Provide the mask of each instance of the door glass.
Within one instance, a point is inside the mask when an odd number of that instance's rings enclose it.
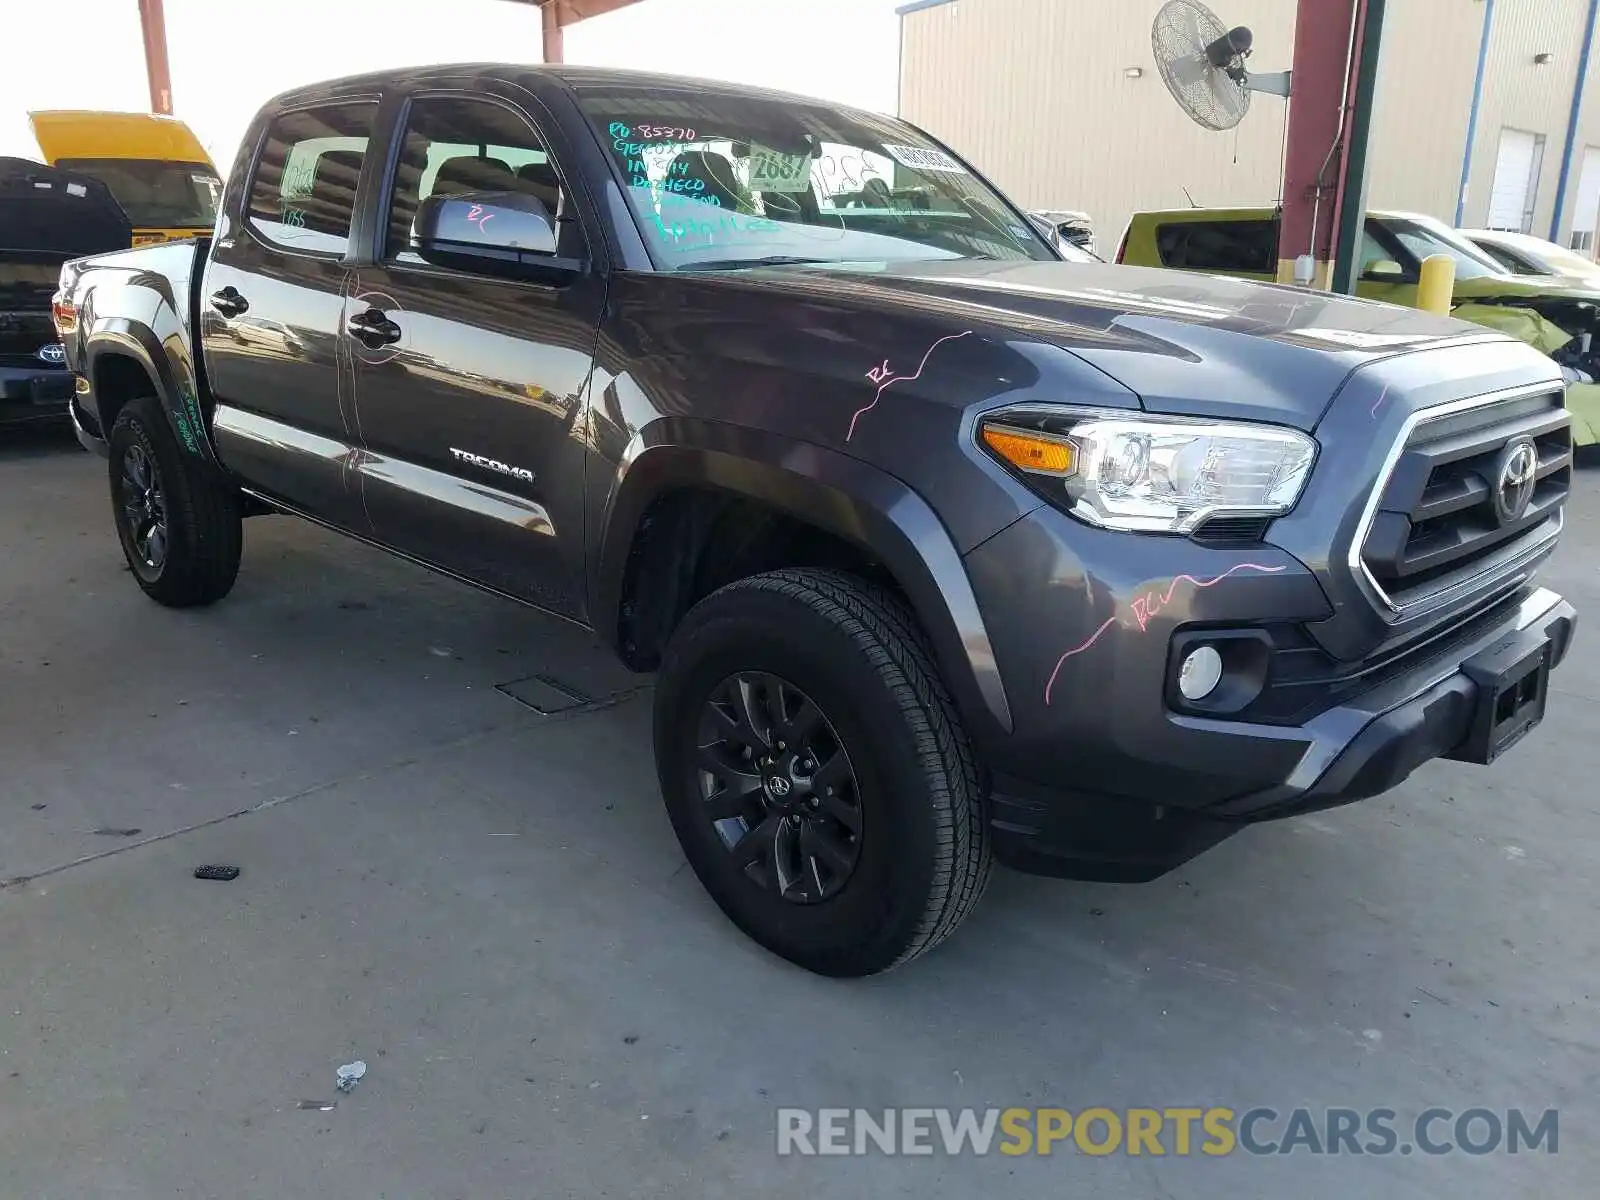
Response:
[[[558,225],[558,254],[582,258],[582,234],[558,174],[538,134],[516,112],[493,102],[453,98],[415,100],[409,111],[401,157],[392,190],[385,257],[393,262],[420,264],[424,262],[415,250],[414,223],[421,202],[433,195],[476,192],[517,192],[538,198]]]
[[[249,224],[261,237],[290,250],[340,256],[346,252],[355,209],[357,184],[377,112],[376,103],[365,102],[325,106],[282,114],[270,127],[251,186],[248,209]]]

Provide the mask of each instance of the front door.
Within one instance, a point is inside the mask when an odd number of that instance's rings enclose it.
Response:
[[[247,192],[232,203],[205,272],[200,295],[202,350],[216,409],[214,427],[219,456],[249,487],[326,522],[363,534],[370,533],[360,502],[349,400],[353,382],[350,361],[341,336],[349,271],[346,262],[360,174],[379,105],[374,101],[332,103],[283,113],[268,127]]]
[[[584,437],[580,423],[604,298],[603,275],[597,270],[556,287],[428,265],[414,250],[413,223],[421,200],[433,195],[518,191],[538,196],[558,219],[562,257],[587,259],[587,240],[557,165],[527,115],[508,101],[449,93],[414,97],[404,118],[385,231],[375,265],[359,268],[346,315],[345,338],[356,366],[356,417],[366,501],[378,538],[383,544],[487,586],[576,619],[584,617]]]

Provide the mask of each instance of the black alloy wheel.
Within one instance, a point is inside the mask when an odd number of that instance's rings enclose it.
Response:
[[[167,506],[158,466],[143,446],[135,444],[128,447],[123,457],[119,494],[126,530],[135,552],[147,568],[158,573],[166,563],[169,541]]]
[[[833,898],[847,885],[860,859],[863,831],[859,784],[848,754],[831,721],[808,695],[781,677],[760,671],[730,675],[713,689],[700,716],[696,762],[705,815],[737,867],[752,881],[794,904],[813,904]]]
[[[125,402],[112,422],[107,448],[109,489],[114,523],[126,561],[141,589],[160,604],[180,608],[210,605],[228,594],[238,574],[242,544],[242,518],[240,490],[220,468],[205,465],[198,451],[180,446],[167,413],[156,396],[140,395]]]

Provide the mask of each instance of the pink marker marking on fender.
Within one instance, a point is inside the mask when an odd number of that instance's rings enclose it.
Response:
[[[1062,655],[1051,674],[1045,690],[1045,702],[1047,706],[1051,703],[1051,694],[1058,674],[1061,668],[1069,658],[1089,650],[1109,628],[1116,622],[1116,616],[1109,617],[1084,643]]]
[[[886,359],[881,367],[867,371],[867,378],[879,387],[873,401],[856,412],[852,417],[846,437],[846,443],[852,439],[859,419],[876,406],[886,390],[896,382],[913,381],[920,378],[934,351],[943,343],[968,336],[973,332],[969,330],[959,334],[942,337],[929,348],[916,372],[909,376],[896,376],[892,372]]]
[[[1287,570],[1285,566],[1267,566],[1247,562],[1237,564],[1218,576],[1203,580],[1187,574],[1181,574],[1173,579],[1164,593],[1148,592],[1130,601],[1129,610],[1140,632],[1146,631],[1149,622],[1169,605],[1179,584],[1187,580],[1197,590],[1215,586],[1236,573],[1249,570],[1265,574],[1276,574]],[[1051,704],[1053,688],[1062,667],[1068,659],[1091,648],[1118,619],[1115,614],[1103,623],[1085,642],[1063,654],[1052,671],[1046,686],[1044,695],[1046,706]]]

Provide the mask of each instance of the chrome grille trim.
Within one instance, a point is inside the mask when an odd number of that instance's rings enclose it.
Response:
[[[1558,538],[1564,525],[1564,503],[1555,520],[1555,525],[1513,558],[1403,604],[1397,604],[1373,575],[1363,556],[1381,504],[1396,470],[1417,429],[1424,424],[1466,412],[1524,398],[1551,395],[1563,391],[1563,385],[1553,380],[1542,384],[1505,389],[1429,407],[1407,417],[1383,463],[1349,547],[1347,565],[1358,584],[1373,602],[1393,617],[1419,613],[1447,604],[1454,596],[1477,586],[1494,573],[1510,577],[1543,552]]]

